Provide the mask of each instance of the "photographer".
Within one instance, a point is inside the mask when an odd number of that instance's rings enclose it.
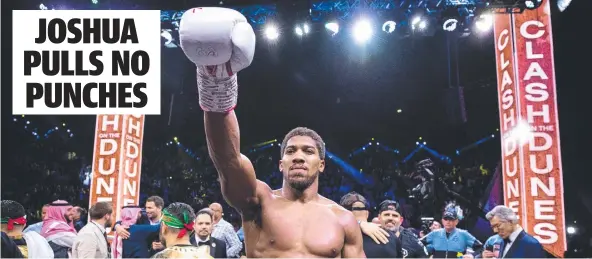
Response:
[[[432,220],[430,224],[422,224],[422,228],[420,232],[419,233],[419,237],[422,238],[431,232],[438,229],[442,228],[442,226],[438,221],[434,220]]]

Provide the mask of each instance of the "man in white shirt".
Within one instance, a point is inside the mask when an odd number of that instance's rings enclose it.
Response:
[[[106,202],[98,202],[90,208],[89,214],[90,222],[80,230],[74,242],[72,249],[72,258],[109,258],[110,254],[106,233],[105,226],[111,226],[111,216],[113,209],[110,203]]]
[[[209,207],[213,214],[213,227],[212,236],[216,238],[225,242],[228,257],[233,258],[238,258],[240,254],[242,248],[242,244],[238,237],[238,235],[231,224],[222,218],[223,212],[221,204],[217,203],[212,203]]]
[[[518,223],[519,221],[517,216],[513,210],[505,206],[499,205],[487,213],[486,217],[490,222],[492,229],[497,235],[491,238],[486,244],[486,248],[482,254],[482,258],[545,258],[546,254],[542,246],[537,239],[526,233]],[[493,250],[494,245],[499,245],[499,252]]]

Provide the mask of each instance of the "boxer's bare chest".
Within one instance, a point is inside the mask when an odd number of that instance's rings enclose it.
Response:
[[[344,230],[335,212],[328,205],[311,202],[306,204],[278,199],[274,199],[263,206],[260,215],[260,226],[251,227],[245,232],[247,244],[247,252],[254,257],[311,257],[315,256],[322,257],[339,257],[344,244]]]

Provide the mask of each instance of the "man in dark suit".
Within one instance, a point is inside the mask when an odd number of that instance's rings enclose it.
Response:
[[[208,208],[200,210],[197,214],[194,227],[195,233],[190,239],[191,243],[196,246],[208,250],[210,255],[215,258],[227,258],[226,245],[224,241],[211,237],[211,235],[213,228],[212,224],[213,220],[213,214]]]
[[[486,248],[482,254],[482,258],[545,258],[546,254],[542,246],[537,239],[526,233],[518,223],[519,221],[517,216],[513,210],[505,206],[500,205],[491,210],[486,216],[490,223],[493,230],[497,235],[490,238],[486,244]]]

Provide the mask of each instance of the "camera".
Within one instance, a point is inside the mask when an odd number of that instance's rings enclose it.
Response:
[[[434,220],[434,218],[432,217],[422,217],[421,220],[422,224],[421,225],[421,231],[426,235],[431,232],[430,226],[431,226]]]

